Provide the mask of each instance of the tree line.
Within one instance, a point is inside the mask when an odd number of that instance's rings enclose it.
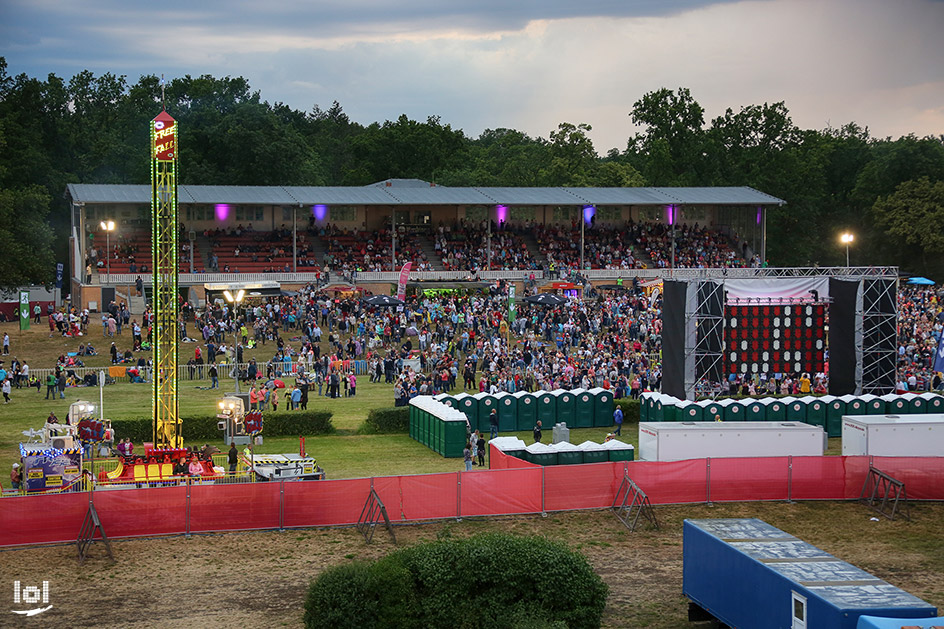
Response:
[[[563,122],[545,138],[506,128],[488,129],[473,138],[434,115],[421,122],[405,117],[365,125],[351,120],[338,102],[304,111],[263,100],[244,77],[186,76],[169,81],[165,87],[166,108],[181,124],[179,150],[181,184],[232,185],[363,185],[389,178],[417,178],[455,186],[750,186],[788,201],[784,207],[770,211],[768,222],[768,258],[772,265],[843,264],[846,252],[836,241],[841,230],[856,233],[852,264],[896,264],[907,270],[944,279],[944,136],[876,138],[855,122],[819,130],[797,128],[783,102],[730,108],[711,121],[687,88],[655,90],[627,107],[627,114],[640,129],[622,149],[599,155],[588,136],[589,124]],[[148,123],[161,109],[161,80],[152,74],[131,85],[124,76],[83,71],[67,80],[50,73],[45,79],[9,74],[6,60],[0,56],[0,242],[0,288],[51,281],[55,260],[66,261],[69,209],[62,193],[68,183],[149,183]]]

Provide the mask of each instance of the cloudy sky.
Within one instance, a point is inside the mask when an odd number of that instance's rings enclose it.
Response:
[[[132,84],[143,74],[245,76],[264,99],[306,111],[338,100],[351,119],[364,123],[394,119],[402,113],[421,121],[432,114],[475,137],[485,128],[510,127],[544,138],[560,122],[589,123],[598,152],[624,147],[634,128],[627,112],[642,94],[663,87],[689,87],[709,119],[744,105],[784,100],[798,126],[819,129],[855,121],[877,136],[944,134],[944,3],[940,0],[507,0],[201,0],[140,3],[126,0],[0,0],[0,55],[6,56],[10,71],[43,78],[51,72],[67,78],[84,69],[126,75]]]

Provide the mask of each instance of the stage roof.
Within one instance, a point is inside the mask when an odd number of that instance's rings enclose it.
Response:
[[[749,187],[687,187],[584,188],[562,187],[449,187],[426,184],[418,185],[419,180],[409,180],[410,185],[404,185],[395,179],[393,185],[375,184],[360,187],[270,186],[206,186],[178,185],[178,203],[183,204],[234,204],[283,206],[324,204],[331,205],[398,206],[437,205],[486,205],[501,204],[514,206],[645,205],[784,205],[785,201]],[[151,188],[145,185],[92,184],[68,184],[67,190],[74,203],[113,204],[150,204]]]

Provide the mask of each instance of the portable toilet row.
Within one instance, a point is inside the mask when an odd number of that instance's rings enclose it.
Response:
[[[635,448],[630,444],[613,439],[602,444],[586,441],[579,445],[563,442],[551,445],[540,443],[534,443],[526,447],[519,457],[534,464],[545,466],[622,461],[634,461]],[[502,450],[507,454],[511,454],[510,450]]]
[[[468,440],[468,422],[464,413],[448,405],[429,396],[418,396],[410,400],[409,435],[415,440],[425,445],[446,458],[459,458]]]
[[[601,387],[588,390],[580,389],[570,391],[566,390],[507,393],[480,393],[473,395],[462,393],[456,395],[444,394],[437,395],[433,398],[442,404],[456,408],[466,415],[472,428],[486,433],[490,430],[490,416],[493,408],[497,411],[499,422],[499,432],[515,432],[531,430],[539,419],[546,428],[562,422],[573,428],[607,427],[612,425],[614,408],[613,392]]]

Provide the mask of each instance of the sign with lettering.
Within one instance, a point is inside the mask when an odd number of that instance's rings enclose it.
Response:
[[[177,157],[176,121],[166,111],[162,111],[152,122],[152,129],[151,133],[152,145],[152,159],[159,161],[174,161]]]

